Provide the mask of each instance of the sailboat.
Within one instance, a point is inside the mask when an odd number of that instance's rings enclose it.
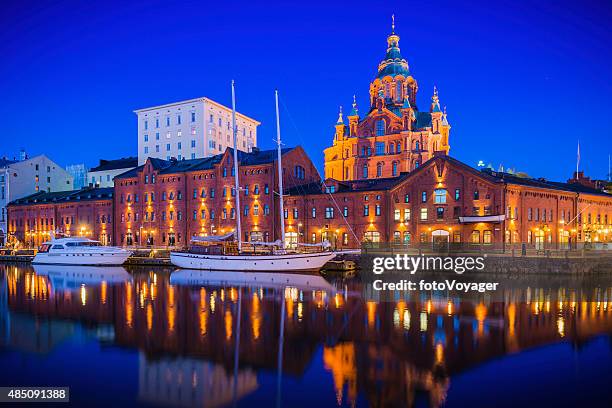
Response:
[[[253,243],[253,249],[257,246],[273,248],[269,251],[259,251],[255,250],[251,253],[245,253],[242,249],[242,236],[241,225],[238,170],[235,95],[234,81],[232,81],[232,116],[234,139],[233,159],[235,183],[236,231],[223,236],[192,237],[190,250],[185,252],[177,251],[170,252],[170,260],[172,264],[180,268],[208,270],[227,270],[244,272],[251,271],[296,271],[319,270],[329,261],[336,257],[337,253],[329,250],[330,245],[323,243],[321,250],[317,248],[307,252],[290,252],[285,247],[285,237],[283,199],[283,178],[282,169],[280,125],[278,101],[278,91],[275,91],[277,136],[277,152],[280,204],[279,212],[281,232],[281,240],[271,243]]]

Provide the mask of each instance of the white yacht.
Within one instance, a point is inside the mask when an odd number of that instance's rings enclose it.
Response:
[[[86,238],[79,237],[52,239],[42,244],[32,262],[34,264],[82,265],[122,265],[132,253],[119,247],[102,246],[100,242]]]

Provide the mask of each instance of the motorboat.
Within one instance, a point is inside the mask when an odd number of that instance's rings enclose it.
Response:
[[[71,237],[69,238],[55,238],[45,242],[40,246],[32,262],[34,264],[76,265],[122,265],[132,253],[119,247],[102,246],[101,242],[82,237]]]

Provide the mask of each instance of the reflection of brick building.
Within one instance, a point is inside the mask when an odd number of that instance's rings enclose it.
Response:
[[[101,241],[105,245],[112,244],[112,224],[113,188],[85,188],[80,190],[60,192],[40,192],[14,201],[8,206],[9,220],[9,234],[11,239],[15,239],[27,246],[37,246],[50,238],[51,234],[64,234],[68,236],[84,236]]]
[[[74,289],[53,286],[53,282],[31,273],[6,272],[9,313],[16,312],[39,319],[59,319],[84,322],[89,326],[103,325],[113,327],[113,341],[120,346],[140,349],[149,362],[169,355],[189,359],[190,364],[168,367],[173,375],[183,375],[183,382],[191,383],[187,368],[195,368],[199,384],[203,387],[204,369],[224,383],[223,377],[217,377],[222,365],[227,372],[233,372],[239,317],[240,321],[239,362],[243,379],[252,385],[252,378],[243,368],[274,370],[278,363],[282,302],[285,302],[285,320],[283,374],[303,376],[320,345],[324,343],[323,364],[330,373],[339,400],[354,401],[356,394],[365,394],[372,405],[385,406],[401,400],[410,407],[416,390],[427,391],[433,407],[443,402],[453,375],[509,353],[566,340],[580,343],[598,334],[612,332],[612,307],[607,300],[612,294],[612,288],[603,288],[592,292],[566,291],[533,288],[507,291],[504,303],[438,298],[431,295],[414,293],[410,300],[400,299],[388,302],[364,301],[361,284],[350,283],[346,294],[317,291],[303,291],[293,288],[283,290],[259,287],[211,286],[174,286],[159,272],[133,274],[134,281],[120,284],[88,285]],[[11,343],[19,342],[37,334],[26,332],[22,337],[12,336]],[[162,384],[174,391],[178,383],[174,377]],[[37,330],[34,324],[20,324],[22,330]],[[201,366],[194,361],[199,359],[219,364]],[[149,390],[155,386],[148,377],[142,384]],[[151,363],[147,368],[157,370],[160,366]],[[57,326],[49,325],[49,330],[57,330]]]

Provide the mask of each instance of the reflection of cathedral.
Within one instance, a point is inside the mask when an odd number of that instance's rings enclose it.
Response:
[[[221,365],[190,358],[166,358],[155,360],[151,360],[141,353],[139,357],[139,400],[146,402],[161,405],[184,407],[196,406],[205,408],[225,406],[234,400],[237,400],[256,390],[258,386],[256,372],[250,369],[244,369],[239,371],[236,378],[233,374],[228,374],[225,368]]]
[[[430,106],[425,110],[418,110],[417,105],[417,82],[410,73],[408,62],[401,55],[399,45],[400,37],[396,34],[393,25],[391,34],[387,39],[387,49],[385,58],[379,63],[377,75],[370,84],[369,95],[369,107],[365,115],[361,117],[355,99],[346,123],[341,110],[337,122],[333,145],[325,150],[325,179],[332,178],[339,181],[397,176],[402,172],[409,172],[433,157],[433,153],[437,151],[449,152],[449,136],[450,128],[445,111],[441,110],[437,90],[434,88]]]

